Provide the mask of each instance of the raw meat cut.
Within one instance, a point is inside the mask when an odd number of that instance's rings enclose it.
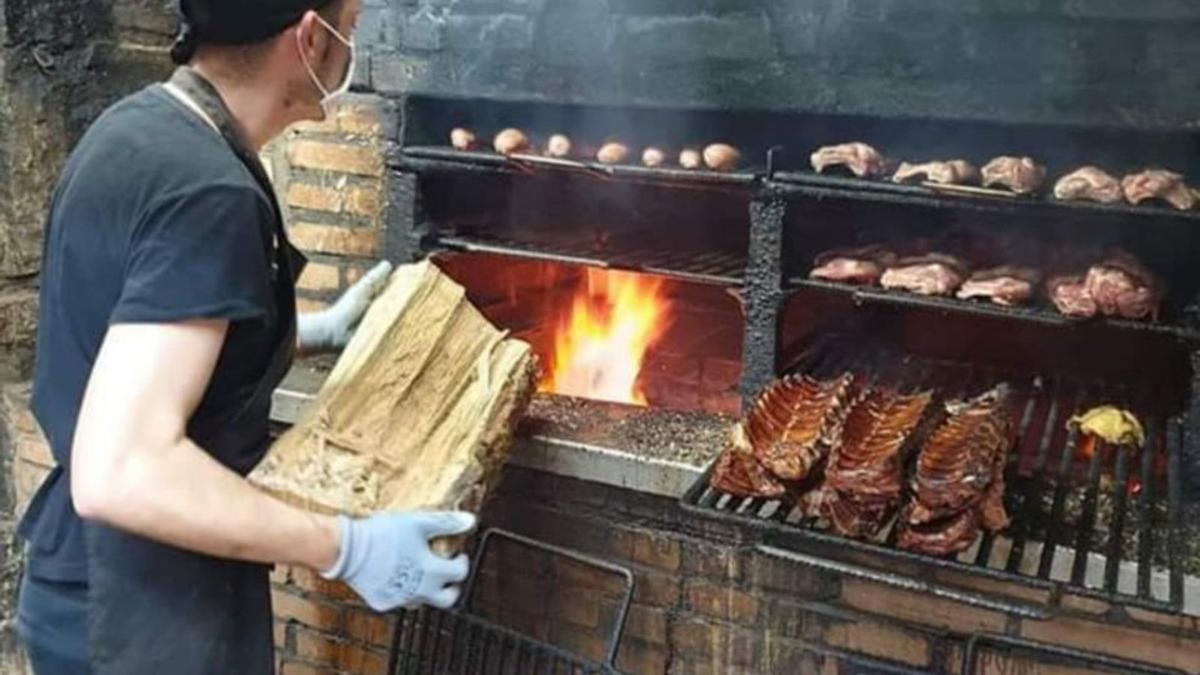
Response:
[[[1018,194],[1027,194],[1037,191],[1045,181],[1046,171],[1044,167],[1038,164],[1030,157],[1001,156],[994,159],[982,168],[982,182],[985,187],[1002,186]]]
[[[967,276],[966,264],[955,257],[941,254],[930,254],[924,256],[902,259],[894,266],[885,271],[880,280],[884,288],[904,290],[923,295],[936,296],[949,296],[955,292]]]
[[[808,513],[821,519],[834,531],[844,536],[860,539],[874,538],[893,517],[899,504],[902,488],[903,461],[901,451],[922,418],[932,396],[929,392],[906,396],[880,389],[870,391],[856,403],[846,419],[841,442],[831,453],[826,467],[824,484],[817,494],[806,502]]]
[[[1092,201],[1109,204],[1120,202],[1124,199],[1121,183],[1114,177],[1094,166],[1085,166],[1061,178],[1055,185],[1054,194],[1057,199],[1069,201]]]
[[[1150,199],[1160,199],[1180,210],[1189,210],[1196,206],[1196,198],[1181,174],[1161,169],[1151,169],[1139,173],[1127,175],[1122,181],[1122,188],[1126,199],[1132,204],[1138,204]]]
[[[786,491],[785,486],[767,471],[754,456],[741,425],[736,425],[734,432],[734,437],[730,445],[717,460],[710,482],[713,488],[739,497],[759,497],[776,498],[782,496]]]
[[[817,256],[814,269],[809,274],[810,278],[864,285],[872,285],[877,284],[885,269],[896,261],[896,254],[879,246],[869,246],[860,248],[828,251]]]
[[[1036,270],[1011,266],[1004,266],[975,272],[962,286],[957,293],[959,299],[970,299],[981,298],[990,300],[997,304],[1008,306],[1023,304],[1031,298],[1040,280],[1040,275]]]
[[[1158,308],[1160,291],[1159,284],[1152,273],[1134,257],[1124,252],[1119,252],[1105,260],[1092,266],[1088,271],[1085,282],[1086,291],[1094,300],[1101,314],[1130,319],[1141,319],[1156,316]]]
[[[953,185],[977,182],[980,176],[979,170],[972,164],[964,160],[952,160],[948,161],[937,161],[915,164],[903,162],[893,176],[893,182],[901,183],[921,180],[941,184]]]
[[[854,376],[848,373],[832,380],[820,381],[804,376],[789,376],[771,386],[760,398],[744,423],[746,437],[760,463],[780,479],[795,481],[805,479],[814,467],[826,457],[831,447],[837,443],[854,394]]]
[[[949,416],[927,440],[920,452],[912,485],[913,497],[903,512],[899,542],[901,547],[935,555],[944,555],[965,549],[971,545],[980,525],[997,532],[1008,524],[1008,518],[1003,505],[1003,473],[1010,441],[1009,386],[1001,385],[972,400],[946,406]]]
[[[1061,313],[1068,316],[1083,318],[1092,318],[1099,312],[1096,302],[1087,289],[1084,276],[1075,276],[1065,275],[1052,278],[1047,282],[1047,293],[1052,302]]]
[[[822,147],[811,155],[811,165],[816,173],[822,173],[827,168],[837,166],[843,166],[850,170],[856,176],[865,178],[881,176],[886,170],[886,159],[876,150],[867,144],[858,142]]]

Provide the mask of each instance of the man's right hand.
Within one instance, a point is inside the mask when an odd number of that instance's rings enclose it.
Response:
[[[460,592],[459,586],[467,577],[469,566],[466,554],[448,560],[430,550],[430,540],[466,534],[476,527],[476,516],[465,512],[412,512],[408,513],[386,513],[359,520],[343,517],[339,519],[341,541],[339,557],[331,569],[322,573],[326,578],[342,580],[352,587],[372,609],[382,612],[402,607],[411,608],[421,605],[449,608],[457,602]]]

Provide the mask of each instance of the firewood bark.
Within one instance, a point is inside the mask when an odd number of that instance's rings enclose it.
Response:
[[[535,386],[536,367],[530,346],[497,329],[467,300],[464,289],[427,261],[398,269],[372,306],[316,398],[297,423],[274,444],[264,463],[250,477],[257,485],[290,502],[319,512],[364,515],[385,510],[448,509],[479,510],[507,459],[514,431],[527,407]]]

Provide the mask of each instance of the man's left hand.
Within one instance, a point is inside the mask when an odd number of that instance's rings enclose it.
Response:
[[[322,351],[342,349],[347,345],[354,330],[365,314],[372,301],[385,287],[393,269],[390,262],[385,261],[380,263],[349,288],[334,305],[320,312],[305,314],[298,316],[298,348],[303,351]]]

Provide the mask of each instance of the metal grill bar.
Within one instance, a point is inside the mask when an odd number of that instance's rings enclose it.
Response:
[[[803,172],[778,172],[769,185],[784,194],[821,199],[834,198],[870,202],[914,205],[927,207],[1027,215],[1033,213],[1040,213],[1053,217],[1075,216],[1086,217],[1105,216],[1125,219],[1140,218],[1146,221],[1200,221],[1200,211],[1182,211],[1158,205],[1133,206],[1122,204],[1111,205],[1088,202],[1059,201],[1036,197],[1004,198],[960,196],[917,185],[905,185],[888,182],[829,176]]]
[[[1044,590],[1061,583],[1074,592],[1122,604],[1172,611],[1182,609],[1183,587],[1178,475],[1182,440],[1175,431],[1165,434],[1151,400],[1095,383],[1087,385],[1062,377],[1000,372],[973,366],[902,355],[858,340],[840,340],[806,360],[805,371],[824,378],[849,370],[905,392],[931,386],[944,400],[974,396],[1004,380],[1015,386],[1012,413],[1017,437],[1008,457],[1006,504],[1013,522],[1009,529],[994,536],[980,536],[975,547],[947,560],[895,549],[895,527],[883,535],[884,543],[853,541],[822,530],[802,516],[794,497],[772,501],[734,498],[709,487],[712,466],[682,499],[683,508],[707,516],[765,528],[779,548],[795,549],[808,540],[827,547],[833,557],[847,551],[871,551],[882,556],[975,573]],[[1065,427],[1069,416],[1100,402],[1119,404],[1133,397],[1150,436],[1142,462],[1143,490],[1136,501],[1125,494],[1133,460],[1126,449],[1099,444],[1089,459],[1080,458],[1080,434]],[[1141,532],[1151,529],[1146,518],[1164,497],[1173,519],[1165,535],[1171,538],[1170,558],[1158,561],[1147,538],[1141,538],[1136,559],[1123,560],[1125,528],[1136,507]],[[1150,587],[1156,565],[1166,569],[1172,586],[1169,599],[1152,594]],[[1177,492],[1171,494],[1145,488],[1155,480],[1155,467],[1168,464],[1168,482]],[[1070,569],[1060,572],[1054,561],[1061,542],[1072,542],[1074,558]],[[1131,591],[1121,580],[1135,571],[1138,591]],[[915,453],[910,448],[905,469],[911,473]],[[1046,517],[1046,490],[1052,490],[1053,502]],[[926,438],[930,429],[920,429],[917,435]],[[1101,480],[1115,479],[1112,489]],[[1030,550],[1040,557],[1027,561]],[[918,438],[909,444],[919,448]]]
[[[798,276],[789,279],[789,288],[801,290],[814,290],[841,294],[851,297],[856,304],[877,304],[904,307],[913,307],[972,316],[1006,319],[1055,327],[1068,327],[1080,325],[1082,320],[1064,315],[1052,308],[1041,306],[1019,306],[1007,307],[988,302],[964,300],[955,298],[927,296],[875,287],[867,287]],[[1200,340],[1200,329],[1188,326],[1154,322],[1107,318],[1099,318],[1086,321],[1115,329],[1146,334],[1163,334],[1187,340]]]
[[[746,262],[744,255],[720,252],[692,252],[678,250],[678,245],[665,242],[654,242],[623,246],[610,244],[605,251],[599,251],[583,242],[541,242],[536,244],[497,237],[440,236],[437,243],[446,248],[470,252],[510,256],[576,265],[650,273],[696,282],[736,287],[742,283]]]

